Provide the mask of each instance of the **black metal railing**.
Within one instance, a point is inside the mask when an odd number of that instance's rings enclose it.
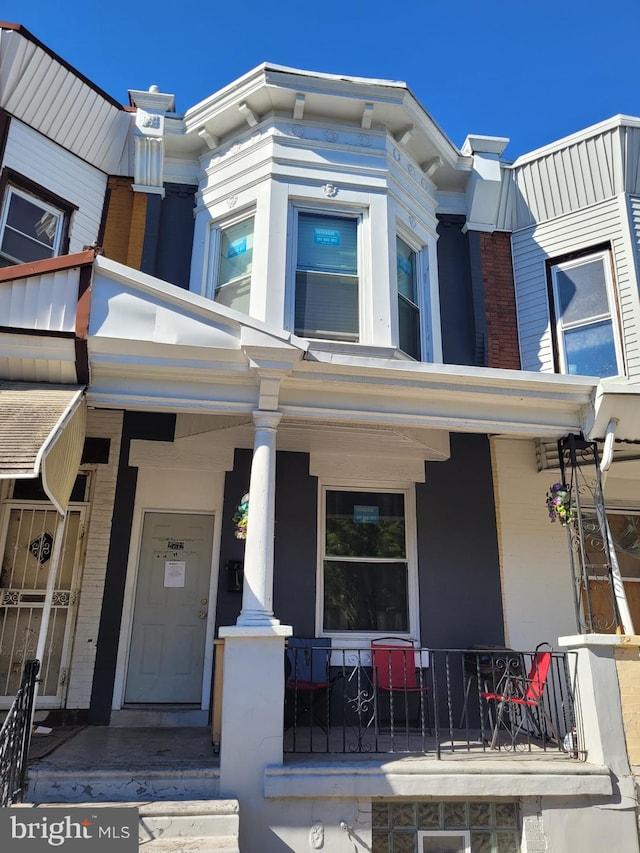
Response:
[[[437,650],[401,647],[398,651],[377,652],[367,649],[322,648],[312,649],[289,649],[286,679],[284,752],[307,753],[404,753],[429,754],[441,759],[445,753],[466,752],[514,753],[555,750],[575,758],[582,755],[575,673],[575,653],[552,652],[546,645],[530,652],[482,648]],[[296,661],[300,661],[299,673],[306,677],[296,677]]]
[[[0,788],[1,806],[5,807],[22,800],[25,790],[27,767],[27,759],[31,735],[32,715],[36,684],[40,665],[38,660],[30,660],[25,663],[20,687],[0,731]]]

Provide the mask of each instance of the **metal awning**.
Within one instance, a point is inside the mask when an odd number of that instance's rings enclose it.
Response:
[[[0,381],[0,479],[14,479],[42,477],[44,490],[60,514],[65,512],[80,465],[86,429],[86,406],[83,386],[39,384]]]

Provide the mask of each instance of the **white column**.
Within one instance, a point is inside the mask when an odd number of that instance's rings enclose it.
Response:
[[[282,416],[279,412],[253,411],[253,418],[255,426],[254,445],[249,491],[249,504],[245,550],[242,608],[237,621],[238,626],[259,626],[278,625],[280,621],[274,618],[272,603],[273,591],[275,500],[276,429]]]

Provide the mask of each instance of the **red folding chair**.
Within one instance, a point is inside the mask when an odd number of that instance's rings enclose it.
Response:
[[[416,650],[412,641],[399,638],[383,638],[371,642],[372,661],[374,685],[376,691],[388,695],[391,724],[393,728],[395,712],[398,707],[403,708],[405,722],[408,717],[409,697],[416,694],[419,698],[416,720],[416,726],[420,725],[421,714],[424,710],[429,735],[431,732],[427,700],[428,686],[424,680],[422,669],[416,666]],[[396,701],[395,696],[401,697]]]
[[[543,719],[548,723],[550,730],[557,739],[552,722],[543,704],[545,689],[552,661],[552,654],[551,650],[541,651],[541,646],[548,646],[547,642],[537,646],[533,656],[531,666],[526,678],[513,673],[508,666],[495,688],[494,692],[481,692],[482,698],[495,706],[495,721],[490,744],[492,749],[496,747],[501,729],[509,734],[512,748],[515,748],[517,739],[523,730],[526,722],[530,721],[543,739],[548,736]]]

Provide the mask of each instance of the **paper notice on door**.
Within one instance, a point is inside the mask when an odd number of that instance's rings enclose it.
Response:
[[[171,561],[165,561],[164,578],[164,587],[171,587],[176,588],[185,586],[186,562],[173,560]]]

